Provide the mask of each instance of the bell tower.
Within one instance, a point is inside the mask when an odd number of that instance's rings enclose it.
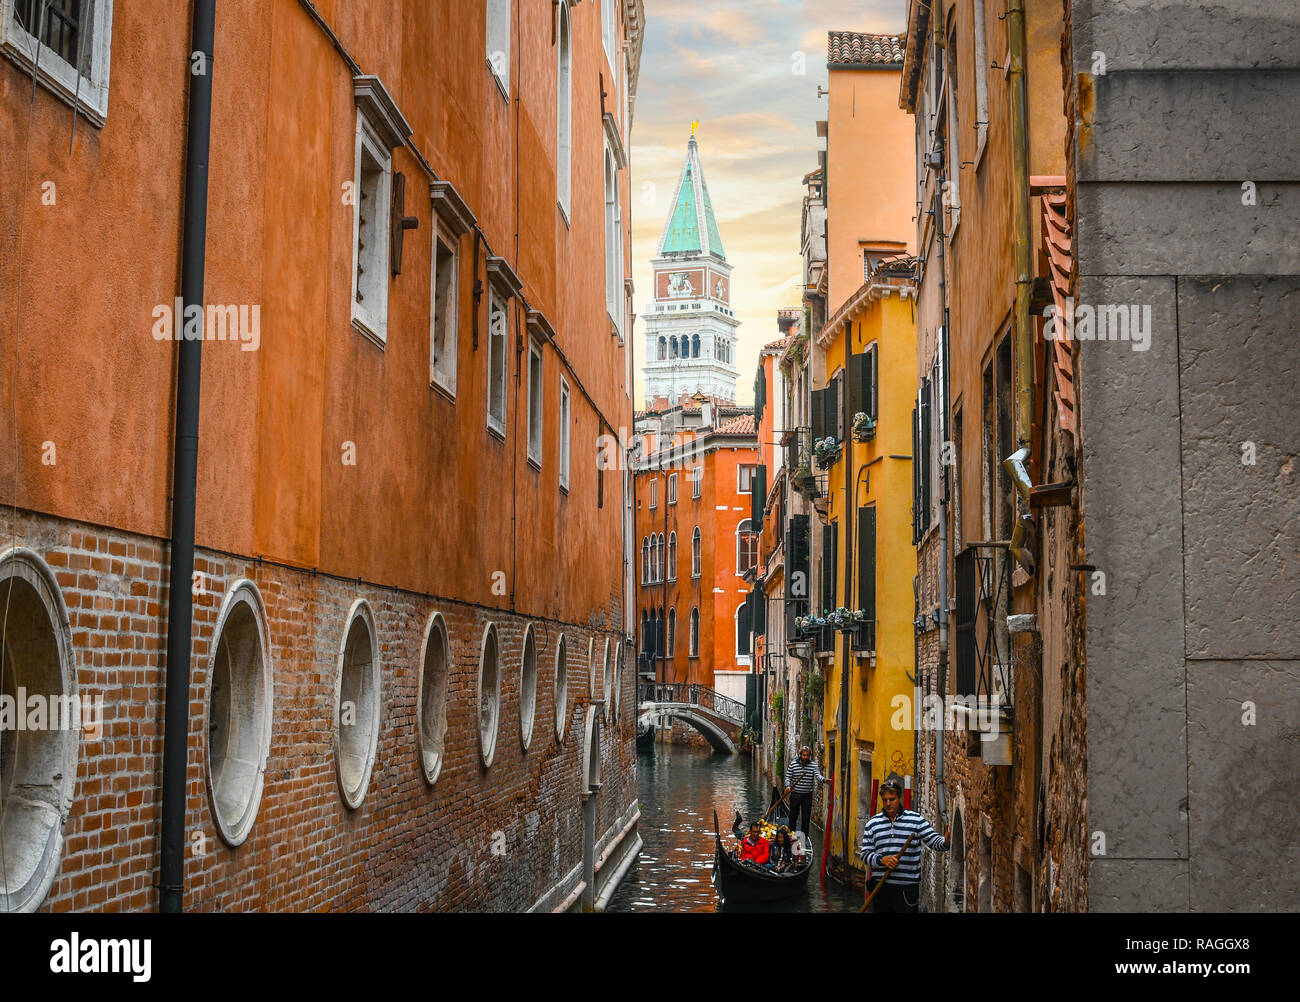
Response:
[[[646,402],[662,397],[675,404],[685,397],[700,393],[716,399],[735,402],[738,371],[736,364],[737,321],[731,299],[731,273],[705,180],[693,126],[681,172],[656,255],[652,261],[653,291],[644,311]]]

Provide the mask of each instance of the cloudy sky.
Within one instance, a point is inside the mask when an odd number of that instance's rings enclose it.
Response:
[[[646,30],[631,137],[633,272],[638,313],[649,299],[650,267],[683,162],[691,121],[700,121],[697,137],[706,179],[727,257],[733,268],[732,297],[740,325],[738,400],[749,404],[758,350],[777,336],[776,310],[799,305],[799,230],[803,190],[801,178],[817,165],[816,121],[826,116],[826,99],[817,97],[817,88],[826,84],[826,32],[831,29],[892,33],[905,30],[905,0],[645,0]],[[637,318],[636,360],[639,369],[644,356],[643,325]],[[644,383],[638,374],[638,406],[642,406]]]

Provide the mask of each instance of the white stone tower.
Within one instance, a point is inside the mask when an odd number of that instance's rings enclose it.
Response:
[[[682,397],[702,393],[713,398],[735,402],[738,371],[736,364],[736,333],[739,323],[731,306],[731,266],[727,263],[701,165],[696,139],[692,134],[656,258],[652,262],[654,291],[643,315],[645,325],[647,406],[660,396],[675,405]]]

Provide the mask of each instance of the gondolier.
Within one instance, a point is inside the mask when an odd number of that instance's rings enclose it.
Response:
[[[882,783],[879,792],[883,809],[865,822],[860,856],[870,871],[886,871],[876,880],[868,880],[868,889],[873,891],[880,879],[888,878],[872,902],[872,911],[878,913],[915,913],[918,909],[921,853],[923,844],[934,851],[942,852],[948,849],[946,835],[940,835],[920,813],[902,807],[903,784],[892,776]]]
[[[788,800],[790,813],[789,820],[791,830],[808,832],[811,821],[813,795],[818,785],[826,781],[816,764],[812,762],[810,748],[805,744],[800,750],[798,760],[790,763],[787,767],[785,777],[785,794]]]

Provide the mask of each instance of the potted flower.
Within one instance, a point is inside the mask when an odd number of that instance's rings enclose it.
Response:
[[[856,441],[864,442],[873,439],[875,435],[876,424],[870,415],[864,412],[858,412],[854,414],[852,425],[852,433]]]
[[[829,436],[821,439],[814,440],[813,447],[815,460],[819,468],[828,469],[839,457],[841,449],[840,443],[833,437]]]
[[[807,453],[801,454],[799,462],[793,474],[793,479],[797,487],[806,490],[811,490],[815,485],[815,479]]]

